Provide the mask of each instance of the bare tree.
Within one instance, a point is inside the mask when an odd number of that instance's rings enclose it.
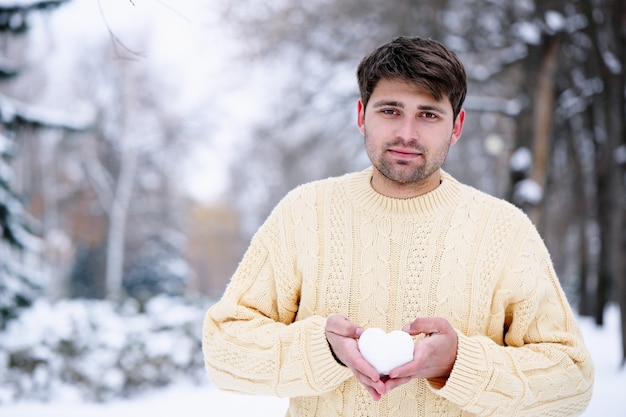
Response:
[[[62,288],[54,296],[119,297],[130,292],[145,291],[150,284],[154,291],[182,293],[188,272],[185,268],[184,197],[178,168],[191,138],[199,138],[206,125],[193,114],[182,114],[170,101],[175,95],[174,87],[165,83],[147,60],[132,54],[120,55],[117,47],[105,38],[102,43],[92,47],[90,55],[76,61],[62,77],[74,78],[72,103],[85,103],[92,109],[90,130],[68,134],[48,135],[47,140],[37,135],[28,143],[29,151],[19,154],[20,180],[24,193],[29,195],[29,209],[36,218],[43,219],[41,232],[46,242],[45,250],[54,268],[54,288]],[[45,59],[40,59],[41,78],[53,79],[56,74],[46,73]],[[166,277],[177,285],[157,287]],[[52,120],[63,121],[59,115]]]

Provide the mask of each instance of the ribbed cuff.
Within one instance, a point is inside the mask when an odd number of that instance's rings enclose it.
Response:
[[[443,397],[462,407],[467,405],[476,397],[476,393],[484,390],[485,385],[489,379],[488,374],[490,368],[489,364],[490,360],[485,349],[478,339],[468,337],[458,332],[458,351],[456,361],[449,378],[444,386],[439,389],[433,388],[433,390]]]
[[[325,320],[321,325],[312,327],[308,336],[307,350],[307,354],[310,360],[312,374],[318,386],[322,391],[335,388],[353,375],[351,370],[336,360],[326,338],[325,329]]]

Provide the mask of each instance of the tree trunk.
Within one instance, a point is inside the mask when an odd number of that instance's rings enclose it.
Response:
[[[541,229],[545,205],[545,191],[548,181],[547,175],[550,156],[553,117],[555,97],[555,78],[558,67],[558,59],[561,43],[559,37],[547,37],[537,77],[537,84],[534,96],[533,123],[534,128],[532,144],[533,164],[530,176],[544,191],[544,198],[542,202],[529,208],[529,215],[532,221]]]
[[[120,110],[121,118],[121,133],[118,141],[119,157],[119,171],[110,208],[107,242],[106,269],[105,278],[108,298],[118,299],[123,293],[123,278],[125,246],[128,212],[133,192],[138,158],[138,150],[134,142],[134,135],[132,131],[133,122],[131,117],[137,97],[133,76],[133,73],[128,66],[122,66],[123,73],[122,78],[123,97]]]
[[[573,211],[574,217],[578,230],[578,242],[577,253],[578,269],[577,267],[579,285],[578,290],[578,313],[583,316],[592,316],[594,311],[590,284],[589,275],[591,270],[590,265],[589,239],[588,226],[590,217],[589,210],[590,197],[585,186],[585,174],[579,151],[581,147],[581,142],[588,139],[579,137],[580,126],[571,125],[577,121],[581,126],[584,122],[576,118],[571,120],[568,129],[568,134],[571,140],[566,141],[570,163],[573,168],[572,173],[573,177],[571,194],[573,199]]]
[[[107,296],[114,299],[119,298],[122,293],[125,238],[126,234],[127,216],[132,194],[137,162],[137,155],[135,150],[131,149],[124,149],[121,157],[120,166],[120,172],[109,216],[109,221],[107,245],[106,274]],[[122,144],[122,149],[126,146]]]

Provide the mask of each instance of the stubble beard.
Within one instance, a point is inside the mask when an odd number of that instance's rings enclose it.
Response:
[[[440,169],[447,156],[450,146],[450,140],[444,145],[436,149],[431,159],[428,150],[416,143],[410,144],[407,146],[420,152],[424,161],[420,164],[416,166],[404,161],[391,161],[390,158],[385,158],[386,150],[403,142],[400,141],[393,141],[387,144],[381,153],[376,157],[374,150],[369,147],[366,133],[365,138],[367,152],[374,167],[384,176],[391,181],[401,184],[413,184],[423,182]]]

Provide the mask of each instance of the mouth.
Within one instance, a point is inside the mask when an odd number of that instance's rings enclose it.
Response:
[[[406,148],[391,148],[387,150],[389,154],[397,158],[404,159],[410,159],[423,155],[423,153],[418,150],[414,149]]]

